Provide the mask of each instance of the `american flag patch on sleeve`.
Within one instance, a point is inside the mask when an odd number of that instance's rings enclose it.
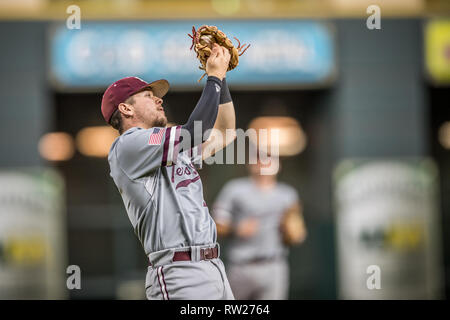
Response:
[[[165,129],[159,128],[154,128],[150,136],[148,144],[151,145],[159,145],[161,144],[163,135],[164,135]]]

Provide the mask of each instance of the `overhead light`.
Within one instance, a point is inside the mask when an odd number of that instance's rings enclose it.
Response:
[[[38,145],[38,149],[41,156],[45,159],[52,161],[65,161],[71,159],[73,156],[75,151],[74,144],[72,136],[67,133],[63,132],[52,132],[43,135],[40,139]]]
[[[305,149],[307,142],[307,138],[298,121],[291,117],[280,117],[266,116],[264,117],[257,117],[250,122],[249,127],[257,131],[257,136],[255,137],[251,135],[249,137],[250,141],[258,146],[262,144],[268,148],[267,150],[271,148],[271,143],[270,139],[271,135],[271,130],[278,130],[279,137],[278,142],[280,156],[293,156],[299,154]],[[261,135],[259,129],[268,129],[268,135]],[[255,138],[259,140],[255,142]]]
[[[409,12],[422,12],[426,6],[426,0],[398,0],[394,1],[390,0],[379,0],[375,1],[371,0],[331,0],[329,2],[334,10],[339,10],[343,11],[347,10],[358,10],[365,9],[371,5],[375,5],[379,6],[382,10],[386,10],[388,12],[398,11]]]
[[[76,145],[80,153],[86,156],[93,157],[106,157],[108,154],[111,146],[114,141],[119,135],[117,131],[109,126],[96,126],[92,127],[88,127],[81,129],[78,133],[76,137]]]
[[[441,145],[446,149],[450,149],[450,121],[446,121],[448,122],[444,122],[440,127],[438,133],[438,139]]]
[[[241,5],[240,0],[211,0],[211,4],[214,10],[218,13],[222,15],[229,16],[234,14],[239,11]]]
[[[43,8],[48,5],[49,0],[3,0],[1,1],[0,2],[0,8],[3,10],[13,10],[34,11],[38,11],[38,10]]]
[[[246,0],[245,3],[248,8],[252,13],[264,15],[265,14],[269,14],[274,11],[275,7],[275,5],[274,1],[270,0]]]

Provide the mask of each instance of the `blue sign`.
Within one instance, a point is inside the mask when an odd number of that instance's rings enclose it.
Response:
[[[54,28],[51,38],[51,77],[56,86],[72,88],[104,87],[125,76],[137,76],[147,81],[163,78],[168,80],[172,87],[186,87],[199,86],[197,81],[204,72],[198,69],[199,64],[194,51],[189,49],[192,41],[188,35],[193,25],[200,26],[198,22],[180,22],[112,23],[83,23],[80,30],[70,30],[63,26]],[[240,57],[239,66],[227,74],[230,84],[251,87],[268,85],[275,86],[315,85],[329,81],[333,76],[335,71],[334,39],[327,24],[311,21],[234,21],[212,22],[202,22],[202,24],[216,25],[231,39],[236,36],[242,43],[251,44],[250,48]]]

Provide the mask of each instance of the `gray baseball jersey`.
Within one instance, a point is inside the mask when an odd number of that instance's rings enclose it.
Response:
[[[143,129],[135,127],[128,130],[115,140],[111,147],[108,159],[110,166],[110,174],[120,192],[127,212],[135,233],[143,245],[146,254],[166,249],[216,243],[216,227],[204,200],[201,179],[193,163],[194,157],[201,157],[201,153],[196,148],[178,153],[181,127]]]
[[[280,230],[280,223],[284,212],[298,201],[298,195],[295,189],[283,183],[277,183],[273,189],[265,191],[258,188],[251,178],[240,178],[231,181],[226,184],[220,193],[214,205],[213,215],[217,222],[231,223],[234,227],[242,220],[253,216],[259,220],[259,228],[256,234],[250,238],[244,241],[237,237],[231,237],[227,253],[227,257],[231,262],[242,263],[256,259],[273,258],[287,255],[286,249],[282,241],[282,236]]]

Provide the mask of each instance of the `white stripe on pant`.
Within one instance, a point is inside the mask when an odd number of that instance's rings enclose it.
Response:
[[[161,290],[162,295],[164,300],[169,300],[168,292],[166,286],[163,271],[163,266],[161,266],[157,268],[158,279]]]

